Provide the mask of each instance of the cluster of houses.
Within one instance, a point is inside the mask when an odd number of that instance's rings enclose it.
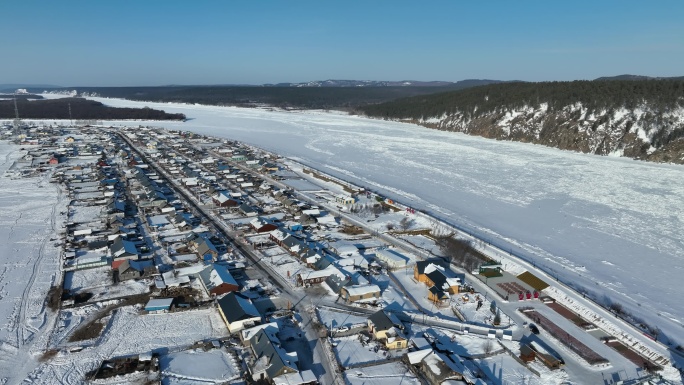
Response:
[[[96,147],[106,143],[97,156],[71,155],[53,174],[53,181],[64,183],[71,199],[66,227],[66,240],[63,257],[65,270],[78,270],[111,265],[118,274],[118,280],[134,279],[151,276],[154,271],[149,246],[145,240],[144,232],[137,218],[137,208],[135,202],[131,200],[127,187],[127,182],[114,159],[121,156],[122,144],[116,136],[100,133],[88,135],[87,131],[81,135],[76,143],[92,141],[91,147]]]
[[[297,286],[310,286],[325,282],[338,294],[350,302],[377,300],[381,294],[379,286],[370,284],[360,271],[367,271],[369,267],[368,261],[358,254],[351,259],[341,257],[329,248],[312,239],[310,231],[315,229],[339,227],[338,219],[317,207],[296,198],[294,193],[287,189],[279,189],[269,185],[260,174],[272,175],[283,168],[269,155],[257,152],[232,142],[211,142],[207,137],[193,141],[181,135],[172,135],[156,130],[137,131],[126,134],[141,144],[147,143],[147,151],[164,170],[200,201],[212,207],[225,218],[230,219],[229,224],[234,230],[243,232],[246,237],[252,234],[267,234],[269,242],[280,247],[301,263],[300,268],[293,269],[293,280]],[[205,263],[216,261],[221,253],[214,250],[211,243],[199,237],[200,242],[185,242]],[[155,218],[155,224],[166,227],[168,223],[183,224],[182,220]],[[396,262],[388,259],[389,263]]]
[[[297,261],[299,266],[292,268],[292,280],[295,285],[310,286],[324,283],[347,303],[374,303],[381,297],[381,288],[368,280],[368,274],[381,266],[387,269],[406,268],[412,261],[398,251],[381,246],[374,249],[374,260],[360,253],[358,248],[324,241],[314,235],[314,231],[339,227],[337,219],[319,208],[296,198],[294,192],[269,186],[258,174],[276,172],[283,166],[255,159],[254,154],[232,143],[217,143],[204,152],[199,150],[206,141],[188,142],[180,137],[166,136],[151,130],[136,133],[139,143],[153,143],[154,147],[147,146],[147,154],[155,154],[155,161],[185,189],[221,217],[249,243],[254,238],[253,247],[277,247]],[[240,262],[219,238],[190,216],[169,210],[175,203],[168,201],[146,210],[149,225],[166,249],[174,267],[157,278],[157,286],[188,285],[192,281],[200,282],[203,288],[214,297],[217,308],[230,333],[239,336],[253,358],[247,365],[251,381],[265,380],[275,384],[315,384],[316,377],[308,370],[301,370],[296,352],[287,349],[277,322],[269,322],[263,310],[258,310],[257,299],[245,292],[234,277],[241,275]],[[431,349],[406,354],[407,362],[434,385],[449,381],[475,385],[478,381],[457,356]],[[447,304],[451,296],[462,290],[463,278],[445,268],[440,260],[418,261],[414,266],[414,279],[425,284],[427,298],[439,305]],[[392,312],[381,310],[369,316],[365,327],[372,339],[388,350],[408,350],[410,341],[403,323]],[[135,175],[150,175],[152,170],[141,168]],[[152,303],[163,309],[172,303]]]

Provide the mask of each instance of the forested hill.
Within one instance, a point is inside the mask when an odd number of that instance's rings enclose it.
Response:
[[[344,81],[311,82],[311,84],[322,83],[322,86],[304,86],[293,84],[262,86],[171,86],[149,87],[75,87],[52,89],[30,89],[39,92],[45,91],[61,93],[75,91],[79,94],[89,96],[97,96],[144,101],[195,103],[211,105],[233,105],[249,107],[263,105],[286,108],[317,109],[340,109],[351,108],[371,103],[379,103],[406,97],[460,89],[498,82],[497,80],[471,79],[453,83],[447,82],[420,83],[423,85],[413,85],[399,86],[392,82],[366,82],[367,86],[359,86],[360,82]],[[323,86],[327,84],[334,84],[334,86]],[[346,83],[350,86],[341,86]]]
[[[614,154],[635,158],[684,164],[684,80],[629,80],[526,83],[500,83],[451,92],[405,98],[385,103],[360,107],[358,112],[372,117],[413,122],[441,130],[456,131],[490,138],[537,143],[563,149],[603,155]]]
[[[80,98],[62,98],[60,99],[36,100],[27,100],[17,99],[16,104],[21,119],[85,119],[108,120],[186,120],[185,114],[171,114],[164,111],[147,108],[118,108],[106,106],[99,102]],[[15,117],[15,103],[11,100],[0,100],[0,119],[11,119]]]

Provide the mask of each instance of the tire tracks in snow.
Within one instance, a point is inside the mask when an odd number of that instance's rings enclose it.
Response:
[[[17,364],[16,369],[8,379],[8,383],[18,383],[24,380],[31,371],[37,366],[37,362],[31,358],[31,346],[28,344],[33,341],[37,341],[45,332],[54,328],[54,322],[57,317],[46,315],[47,319],[52,318],[51,323],[49,319],[39,328],[32,326],[26,318],[29,305],[30,294],[33,288],[37,278],[43,261],[46,255],[45,251],[50,239],[57,229],[57,217],[58,213],[57,208],[64,200],[64,195],[61,188],[57,187],[58,193],[57,198],[51,206],[50,221],[50,228],[41,241],[38,251],[38,255],[33,262],[30,276],[21,297],[20,308],[16,318],[17,352],[14,359]],[[51,175],[46,173],[40,183],[44,182]],[[45,301],[47,300],[44,297],[42,312],[46,312]],[[61,276],[61,265],[58,271]],[[31,335],[26,337],[27,330]]]

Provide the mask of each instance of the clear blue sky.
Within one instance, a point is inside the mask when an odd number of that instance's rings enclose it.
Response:
[[[645,1],[455,1],[351,1],[226,1],[121,0],[57,1],[9,0],[0,2],[0,83],[44,83],[68,86],[96,86],[188,84],[254,84],[333,79],[382,80],[459,80],[471,78],[536,81],[585,79],[629,73],[656,76],[684,76],[684,0]]]

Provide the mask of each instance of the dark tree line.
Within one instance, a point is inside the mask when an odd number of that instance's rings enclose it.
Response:
[[[396,119],[421,119],[459,112],[471,118],[476,118],[498,110],[519,108],[525,106],[539,107],[542,103],[546,104],[550,113],[579,102],[588,109],[588,113],[614,109],[622,107],[632,109],[644,103],[660,111],[666,112],[676,107],[684,106],[684,80],[647,80],[639,81],[615,80],[613,81],[586,81],[529,83],[523,82],[503,83],[493,84],[457,91],[405,98],[385,103],[360,107],[359,111],[373,117]]]
[[[211,105],[232,105],[245,106],[264,105],[287,108],[323,109],[342,108],[352,108],[367,104],[374,104],[411,96],[429,94],[448,90],[461,89],[496,82],[492,80],[468,80],[444,86],[379,86],[357,87],[301,87],[267,86],[173,86],[151,87],[80,87],[72,88],[80,93],[95,94],[105,97],[121,98],[144,101],[195,103]]]
[[[23,100],[16,100],[20,118],[25,119],[63,119],[96,120],[119,120],[123,119],[140,120],[185,120],[185,114],[172,114],[149,108],[118,108],[106,106],[99,102],[80,98],[61,98],[63,99],[40,100],[31,101]],[[14,100],[0,100],[0,119],[10,119],[15,117]],[[69,111],[71,107],[71,117]]]

